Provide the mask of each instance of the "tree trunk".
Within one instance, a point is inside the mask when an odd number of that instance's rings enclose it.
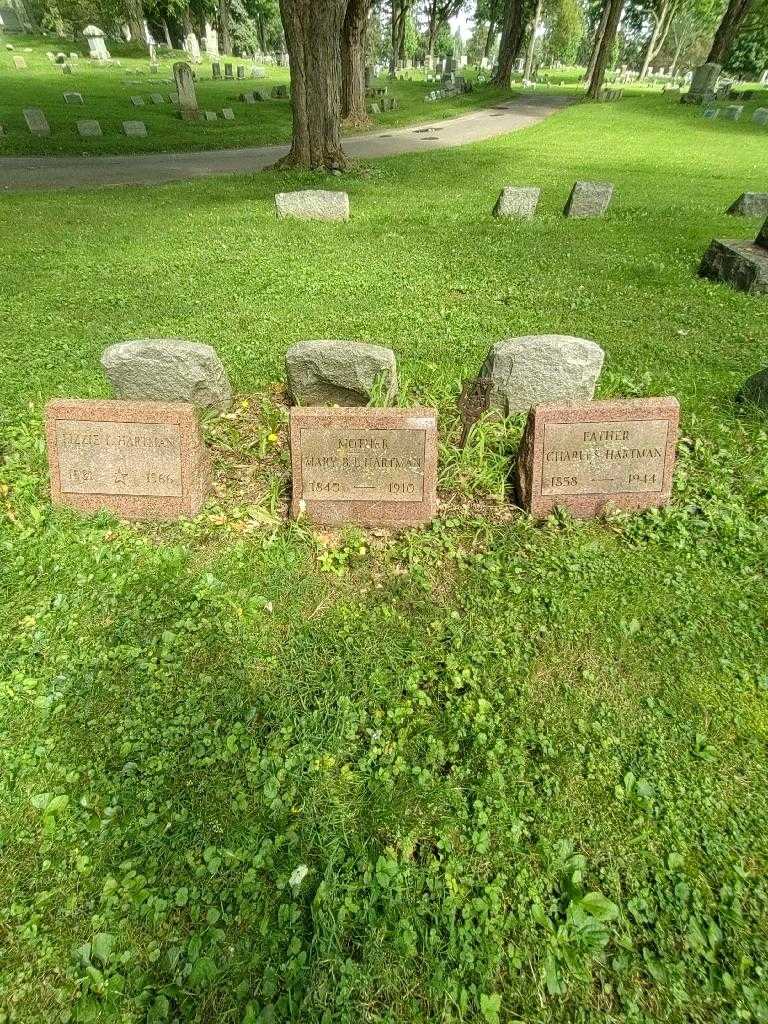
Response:
[[[671,0],[664,0],[658,15],[655,19],[655,26],[648,45],[639,77],[641,79],[646,77],[651,61],[655,59],[665,41],[668,34],[671,21],[670,15],[671,11]]]
[[[291,67],[291,97],[293,116],[292,145],[290,152],[277,166],[317,169],[335,169],[344,167],[347,161],[341,145],[341,36],[348,0],[323,0],[322,5],[313,0],[280,0],[280,10]]]
[[[730,0],[726,10],[715,34],[711,50],[706,63],[714,63],[723,64],[738,33],[752,5],[753,0]]]
[[[126,0],[125,7],[127,24],[130,30],[132,41],[146,44],[146,40],[144,30],[144,15],[141,0]]]
[[[266,44],[265,23],[263,14],[259,14],[257,17],[257,32],[261,53],[265,54],[267,49]]]
[[[429,7],[427,34],[427,54],[430,58],[434,56],[434,51],[438,26],[437,23],[437,8],[438,0],[430,0]]]
[[[493,49],[493,46],[495,42],[496,32],[496,24],[494,19],[492,18],[489,23],[483,54],[484,58],[488,59]]]
[[[492,80],[493,85],[504,88],[509,88],[513,65],[519,49],[523,33],[523,0],[507,0],[504,10],[497,71]]]
[[[218,8],[220,33],[219,31],[219,45],[221,53],[229,55],[232,54],[232,42],[231,25],[230,0],[219,0]]]
[[[597,99],[601,91],[607,66],[615,39],[625,0],[610,0],[609,11],[604,33],[600,42],[592,74],[587,91],[587,98]]]
[[[531,30],[531,35],[527,50],[523,76],[525,80],[530,80],[532,73],[535,52],[536,34],[542,6],[542,0],[536,0]]]
[[[357,125],[368,122],[366,107],[365,78],[366,44],[368,21],[372,0],[349,0],[342,32],[341,48],[342,56],[342,88],[341,109],[342,117]]]
[[[598,26],[592,51],[588,67],[584,77],[587,82],[591,81],[602,39],[605,33],[605,29],[607,24],[610,8],[610,0],[605,0],[605,3]]]

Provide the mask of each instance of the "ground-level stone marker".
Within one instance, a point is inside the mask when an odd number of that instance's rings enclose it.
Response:
[[[740,195],[728,209],[726,212],[733,215],[754,216],[768,216],[768,193],[764,192],[745,192]]]
[[[666,505],[670,499],[679,419],[679,404],[675,398],[645,398],[578,403],[545,403],[535,406],[530,412],[518,456],[516,477],[517,495],[522,506],[538,517],[546,517],[557,507],[567,508],[572,515],[581,518],[593,517],[609,509],[635,510]]]
[[[503,218],[530,219],[534,216],[540,195],[540,189],[536,187],[517,187],[509,186],[503,188],[493,211],[494,217]]]
[[[166,519],[195,514],[203,503],[207,491],[210,473],[209,459],[199,430],[195,408],[189,404],[98,400],[57,399],[46,405],[46,429],[53,504],[69,506],[85,513],[105,509],[127,519]]]
[[[102,131],[99,120],[87,119],[85,120],[78,120],[76,123],[78,134],[82,137],[98,137],[102,135]]]
[[[611,200],[613,192],[613,185],[609,183],[576,180],[564,210],[565,217],[578,218],[599,217],[603,215],[607,209]]]
[[[351,406],[364,406],[373,398],[376,387],[380,389],[383,400],[390,403],[395,399],[398,389],[396,358],[393,350],[387,347],[355,341],[335,340],[310,340],[294,344],[286,351],[286,374],[289,395],[294,403],[304,406],[330,405]]]
[[[336,409],[325,407],[304,408],[294,407],[290,414],[291,457],[293,480],[292,513],[294,517],[305,516],[314,523],[335,526],[347,524],[413,526],[429,522],[437,511],[436,479],[437,469],[437,413],[431,408],[380,408]]]
[[[24,108],[23,115],[31,134],[38,136],[49,136],[51,132],[49,124],[42,109],[38,108]]]
[[[768,294],[768,219],[754,241],[713,239],[703,258],[699,271],[700,276],[727,283],[735,289],[756,295]]]
[[[141,121],[133,120],[122,121],[123,130],[126,136],[137,137],[146,137],[147,131],[145,123]]]
[[[276,194],[275,199],[278,218],[292,218],[308,220],[337,221],[347,221],[350,215],[349,198],[346,192],[310,189]]]

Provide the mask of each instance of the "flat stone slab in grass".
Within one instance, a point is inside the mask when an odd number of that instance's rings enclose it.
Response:
[[[601,347],[593,341],[576,337],[557,335],[536,335],[505,339],[492,346],[480,371],[479,378],[489,378],[493,381],[489,396],[489,408],[504,416],[525,412],[538,403],[550,401],[575,400],[583,401],[592,399],[604,360],[604,353]]]
[[[125,136],[136,137],[147,137],[147,131],[145,123],[141,121],[131,120],[121,122]]]
[[[768,294],[768,220],[766,220],[754,242],[735,240],[734,241],[714,239],[704,256],[699,269],[699,275],[713,280],[725,282],[737,290],[756,295]]]
[[[520,187],[508,186],[503,188],[493,211],[494,217],[503,218],[530,219],[534,216],[540,195],[540,189],[536,187]]]
[[[290,413],[290,433],[292,472],[292,513],[294,517],[305,516],[313,523],[330,526],[350,524],[404,527],[420,525],[430,521],[437,512],[437,413],[432,408],[386,408],[332,409],[325,407],[305,408],[293,407]]]
[[[679,416],[679,402],[674,398],[667,397],[575,403],[542,403],[531,409],[518,456],[516,478],[517,494],[521,505],[537,517],[546,517],[557,507],[565,508],[577,518],[592,518],[610,509],[637,510],[665,505],[670,501]]]
[[[57,399],[46,405],[46,432],[53,504],[68,506],[85,513],[108,510],[126,519],[172,519],[196,513],[204,501],[209,484],[210,462],[200,433],[195,408],[190,404],[174,403]]]
[[[750,192],[745,192],[740,195],[728,209],[726,212],[733,215],[756,216],[768,217],[768,193]]]
[[[289,96],[287,85],[275,85],[271,91],[271,98],[276,99],[287,99]]]
[[[165,99],[163,95],[158,93],[150,94],[150,98],[153,104],[160,105],[165,103]]]
[[[234,111],[230,108],[225,108],[221,111],[223,119],[233,121],[231,120],[235,120],[235,116]]]
[[[131,96],[130,98],[133,106],[138,107],[143,107],[145,104],[144,98],[140,96]]]
[[[213,121],[217,120],[217,114],[213,111],[206,110],[202,113],[206,121]]]
[[[38,136],[49,136],[51,133],[50,126],[41,108],[25,108],[23,111],[24,118],[31,134]]]
[[[348,221],[350,214],[349,198],[347,192],[322,190],[301,190],[274,195],[278,218],[294,218],[308,220],[335,221]]]
[[[334,340],[301,341],[290,347],[286,353],[286,373],[289,392],[295,404],[302,406],[337,405],[346,407],[367,405],[377,388],[381,389],[384,401],[391,402],[397,394],[398,383],[395,353],[388,347],[354,341]]]
[[[120,342],[109,346],[102,355],[101,364],[118,398],[191,403],[200,407],[214,407],[223,411],[231,405],[231,387],[225,370],[215,350],[210,345],[179,339],[145,339]]]
[[[564,209],[565,217],[577,218],[601,217],[606,211],[610,203],[613,193],[613,184],[607,183],[584,181],[576,181]]]
[[[67,105],[75,104],[84,104],[84,100],[82,94],[78,92],[64,92],[63,97]]]
[[[740,390],[737,396],[737,400],[759,406],[760,408],[768,409],[768,367],[749,377]]]
[[[78,134],[83,137],[97,137],[102,136],[102,130],[98,120],[87,119],[89,120],[78,120],[76,123]]]

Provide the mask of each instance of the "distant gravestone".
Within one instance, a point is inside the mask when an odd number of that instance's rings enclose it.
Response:
[[[290,413],[292,480],[292,515],[320,525],[339,526],[350,524],[404,527],[421,525],[430,521],[437,512],[437,413],[431,408],[382,408],[336,409],[324,407],[306,408],[294,407]]]
[[[537,517],[546,517],[557,507],[564,508],[578,518],[591,518],[612,509],[631,511],[666,505],[670,501],[679,417],[679,404],[675,398],[642,398],[579,403],[542,403],[531,409],[518,456],[516,477],[517,493],[521,505]]]
[[[387,402],[393,401],[398,391],[397,365],[394,352],[388,347],[354,341],[332,340],[299,341],[286,351],[286,371],[288,391],[293,403],[304,406],[326,405],[353,406],[367,405],[378,388]]]
[[[591,340],[564,335],[534,335],[505,339],[492,346],[479,373],[479,379],[491,379],[492,385],[489,395],[489,408],[502,417],[525,412],[540,402],[569,400],[580,401],[591,400],[603,365],[604,353],[601,347]]]
[[[140,96],[130,96],[131,102],[134,107],[143,107],[145,104],[144,98]]]
[[[36,136],[50,136],[51,132],[49,124],[42,109],[38,108],[24,108],[23,115],[30,133]]]
[[[237,80],[244,80],[246,76],[245,71],[245,67],[241,65],[238,65],[236,70]]]
[[[89,47],[89,56],[95,60],[110,60],[110,55],[105,44],[103,31],[95,25],[87,25],[83,31],[83,36],[85,37]]]
[[[252,68],[252,77],[255,79],[262,79],[266,77],[266,69],[257,65]]]
[[[752,121],[762,126],[764,125],[768,125],[768,108],[765,107],[761,108],[757,108],[752,115]]]
[[[241,93],[240,99],[247,104],[252,105],[257,102],[255,94],[253,92]]]
[[[277,85],[272,88],[271,93],[271,98],[276,99],[288,99],[288,87],[285,85]]]
[[[209,487],[210,463],[200,432],[194,407],[188,404],[172,403],[58,399],[48,403],[45,414],[52,501],[54,505],[64,505],[85,513],[107,510],[125,519],[172,519],[198,512]]]
[[[78,134],[82,137],[98,137],[102,135],[102,131],[99,120],[87,119],[85,120],[78,120],[76,123]]]
[[[211,66],[212,68],[212,76],[214,80],[220,80],[222,76],[221,71],[221,64],[218,62],[213,62]]]
[[[726,283],[737,290],[756,295],[768,294],[768,220],[766,220],[755,241],[729,240],[714,239],[702,260],[699,270],[699,275],[714,280]]]
[[[223,119],[232,121],[235,120],[235,116],[234,112],[232,108],[225,108],[221,111]]]
[[[576,181],[574,185],[564,210],[565,216],[571,218],[582,218],[601,217],[606,211],[610,203],[613,192],[613,184],[588,181]]]
[[[155,94],[150,94],[150,99],[154,105],[159,105],[164,104],[165,100],[164,95],[157,93],[153,93]]]
[[[729,120],[738,121],[741,117],[744,109],[742,105],[728,105],[723,111],[723,117]]]
[[[206,109],[203,113],[204,119],[207,121],[213,121],[217,120],[217,113]]]
[[[763,409],[768,409],[768,369],[763,369],[748,378],[737,395],[737,400],[758,406]]]
[[[708,107],[703,109],[702,116],[707,119],[713,119],[719,117],[719,108]]]
[[[101,363],[116,395],[123,399],[140,399],[158,401],[187,402],[200,407],[212,407],[224,411],[231,405],[231,388],[225,369],[212,346],[182,339],[144,339],[117,343],[110,346],[103,353]]]
[[[740,195],[728,209],[726,212],[733,215],[754,216],[768,217],[768,193],[750,192],[745,192]]]
[[[540,194],[540,189],[536,187],[520,187],[508,186],[503,188],[493,211],[493,215],[498,218],[531,219],[535,213]]]
[[[173,65],[174,76],[179,100],[180,115],[183,120],[197,120],[200,116],[191,66],[185,62],[178,62]]]
[[[63,97],[67,105],[75,104],[83,105],[84,101],[81,93],[77,92],[64,92]]]
[[[21,56],[15,56],[12,58],[14,66],[16,70],[22,70],[27,69],[27,66],[25,58]]]
[[[699,104],[712,101],[715,97],[715,92],[717,81],[721,71],[721,65],[716,63],[707,63],[696,68],[693,73],[688,92],[681,96],[681,102],[685,104]]]
[[[62,74],[68,75],[72,75],[72,69],[69,64],[65,64],[61,66],[61,70]]]
[[[336,221],[348,221],[350,214],[348,193],[324,190],[300,190],[292,192],[276,194],[275,199],[278,219],[293,218],[307,220]]]
[[[146,137],[147,131],[145,123],[141,121],[133,120],[122,121],[123,130],[126,136],[135,137]]]
[[[234,78],[233,71],[233,67],[232,63],[224,63],[224,75],[225,79],[231,80]]]

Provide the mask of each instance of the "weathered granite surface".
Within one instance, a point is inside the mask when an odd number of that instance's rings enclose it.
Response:
[[[349,221],[350,211],[349,198],[347,192],[312,189],[276,194],[275,199],[278,218],[294,218],[308,220],[335,221]]]
[[[498,218],[530,219],[534,216],[540,195],[540,187],[525,187],[507,186],[502,189],[492,214]]]
[[[180,339],[144,339],[121,342],[109,346],[102,355],[101,363],[117,396],[126,399],[141,399],[158,401],[187,402],[199,407],[213,407],[223,411],[231,405],[231,388],[225,369],[212,346]]]
[[[354,341],[334,340],[302,341],[290,347],[286,353],[286,373],[289,393],[296,404],[303,406],[334,405],[345,406],[363,406],[368,403],[377,387],[383,388],[386,401],[392,401],[397,394],[398,384],[395,353],[388,347]]]

